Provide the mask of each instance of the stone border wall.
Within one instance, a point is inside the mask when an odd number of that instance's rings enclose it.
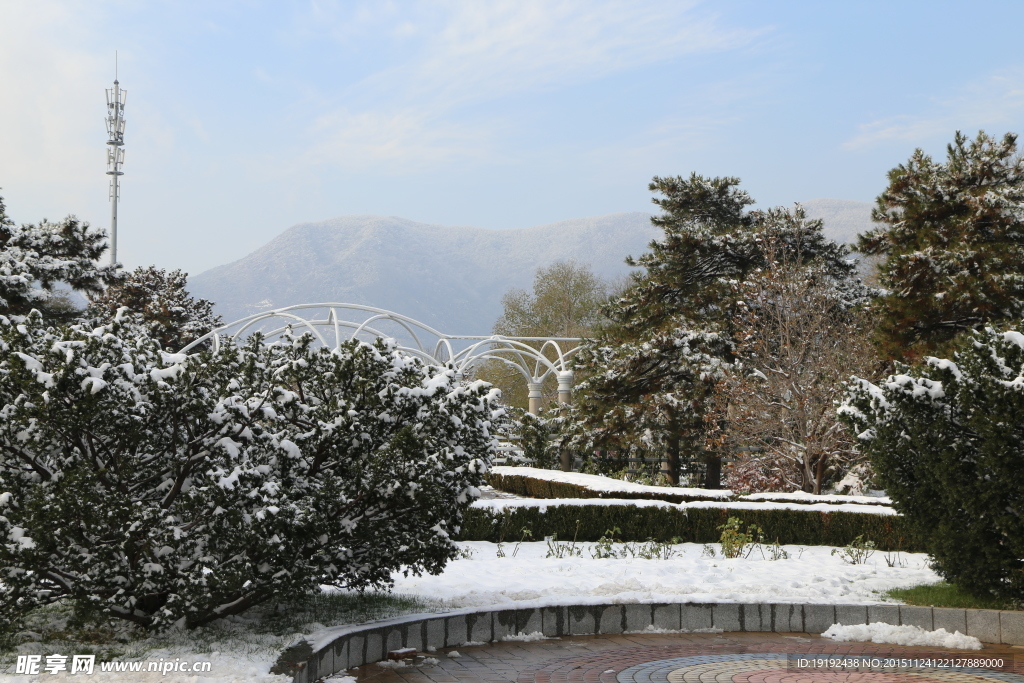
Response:
[[[542,632],[546,636],[617,634],[654,628],[676,630],[720,629],[724,632],[822,633],[835,623],[850,625],[880,622],[896,625],[914,625],[929,630],[959,631],[989,643],[1024,645],[1024,612],[923,607],[889,604],[870,605],[688,603],[680,604],[621,604],[478,611],[468,610],[439,614],[419,614],[354,626],[334,628],[317,634],[315,642],[300,641],[285,649],[272,672],[293,674],[295,683],[310,683],[345,669],[385,659],[388,651],[408,647],[418,650],[461,646],[468,642],[493,642],[518,633]]]

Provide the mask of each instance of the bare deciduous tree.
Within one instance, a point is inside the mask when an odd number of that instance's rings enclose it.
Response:
[[[836,401],[841,398],[843,382],[852,375],[874,376],[877,371],[859,308],[852,305],[845,289],[837,288],[823,270],[769,258],[768,265],[739,286],[742,300],[738,322],[737,349],[742,369],[728,382],[724,397],[730,444],[742,453],[728,475],[728,486],[741,490],[801,490],[817,494],[835,476],[840,475],[860,458],[855,447],[855,437],[837,420]]]

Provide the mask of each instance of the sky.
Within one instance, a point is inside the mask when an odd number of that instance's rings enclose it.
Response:
[[[624,211],[654,211],[647,185],[654,175],[738,176],[761,207],[819,198],[871,201],[885,187],[886,173],[919,147],[940,158],[956,130],[1002,134],[1024,129],[1024,52],[1019,48],[1024,4],[1018,1],[864,0],[849,2],[742,0],[673,0],[285,1],[0,0],[0,189],[10,216],[19,223],[76,215],[99,229],[109,228],[104,89],[111,87],[118,53],[118,79],[127,92],[126,155],[118,222],[119,260],[128,267],[151,264],[196,273],[240,258],[295,224],[349,214],[390,215],[431,223],[505,229]]]

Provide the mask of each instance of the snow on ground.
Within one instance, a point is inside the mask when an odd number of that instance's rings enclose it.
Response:
[[[505,557],[498,557],[498,545],[486,542],[461,542],[469,558],[453,560],[439,576],[405,577],[396,572],[394,592],[441,602],[452,609],[478,607],[534,607],[557,604],[582,604],[679,602],[878,603],[887,589],[932,583],[940,579],[928,566],[925,554],[900,554],[896,568],[887,566],[884,553],[877,552],[864,565],[847,565],[826,546],[782,546],[790,558],[771,561],[768,547],[745,558],[723,559],[716,543],[711,546],[718,557],[703,556],[704,546],[690,543],[671,546],[676,554],[669,559],[593,559],[590,554],[596,543],[580,543],[581,557],[545,558],[549,546],[545,542],[509,543],[502,547]],[[286,683],[290,678],[266,673],[289,638],[252,636],[217,644],[220,650],[198,655],[185,637],[137,657],[143,661],[210,661],[212,670],[203,674],[111,672],[96,672],[89,680],[117,683],[249,683]],[[0,674],[0,682],[39,683],[79,680],[65,672],[56,675],[43,672],[36,676]],[[47,654],[38,643],[19,647],[22,654]],[[636,501],[642,504],[668,504],[655,501]],[[311,633],[324,629],[310,624]]]
[[[770,492],[745,495],[738,495],[729,489],[707,489],[642,485],[605,476],[526,467],[497,466],[490,468],[493,474],[508,476],[523,476],[552,482],[574,484],[603,494],[618,493],[672,494],[708,500],[777,501],[807,504],[814,503],[873,505],[891,505],[891,499],[882,495],[877,496],[825,494],[817,495],[801,491],[793,492]]]
[[[591,559],[592,543],[581,543],[583,557],[545,558],[548,548],[544,541],[503,545],[504,558],[497,557],[497,545],[489,542],[461,542],[471,557],[452,561],[440,576],[395,576],[397,592],[446,601],[452,608],[499,606],[523,608],[559,604],[654,603],[664,602],[819,603],[865,604],[882,602],[882,593],[890,589],[938,582],[940,578],[927,565],[927,555],[899,553],[900,566],[888,567],[883,553],[877,552],[861,565],[846,564],[826,546],[782,546],[790,558],[771,561],[767,547],[764,558],[758,550],[744,560],[702,556],[703,545],[689,543],[672,546],[679,554],[669,559]]]
[[[499,490],[487,485],[485,485],[480,487],[480,500],[492,500],[496,499],[511,500],[519,500],[524,499],[524,497],[516,494]]]
[[[908,646],[925,646],[979,650],[983,647],[977,638],[965,635],[957,631],[952,634],[941,628],[934,631],[928,631],[916,626],[905,625],[897,626],[878,622],[865,625],[833,625],[821,636],[841,642],[871,642],[881,644],[894,644]]]

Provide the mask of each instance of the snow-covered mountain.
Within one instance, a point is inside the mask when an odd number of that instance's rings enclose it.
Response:
[[[244,258],[191,277],[189,284],[193,294],[216,302],[216,310],[227,322],[264,310],[293,304],[329,301],[370,305],[397,311],[450,334],[487,334],[501,311],[500,298],[511,287],[530,289],[536,269],[559,260],[573,259],[589,265],[595,273],[611,279],[629,271],[623,260],[628,255],[640,255],[660,232],[649,224],[650,214],[635,212],[569,220],[535,227],[503,230],[423,224],[400,218],[358,215],[296,225]],[[837,236],[847,239],[859,224],[854,220],[860,207],[865,228],[870,204],[837,200],[816,200],[805,203],[809,216],[835,220]]]
[[[623,259],[628,254],[639,255],[660,232],[650,225],[648,213],[622,213],[572,220],[528,228],[500,230],[423,224],[396,217],[348,216],[294,226],[270,242],[237,262],[217,267],[189,279],[191,293],[217,302],[216,311],[229,321],[263,310],[301,303],[330,301],[371,305],[406,314],[444,332],[455,334],[488,334],[501,309],[500,298],[511,287],[530,288],[537,268],[566,258],[589,264],[595,273],[609,278],[627,272]]]
[[[862,233],[877,226],[870,221],[870,214],[873,204],[868,202],[834,199],[815,199],[801,203],[805,209],[808,217],[823,219],[825,227],[825,233],[832,239],[841,243],[855,243],[857,234]]]

